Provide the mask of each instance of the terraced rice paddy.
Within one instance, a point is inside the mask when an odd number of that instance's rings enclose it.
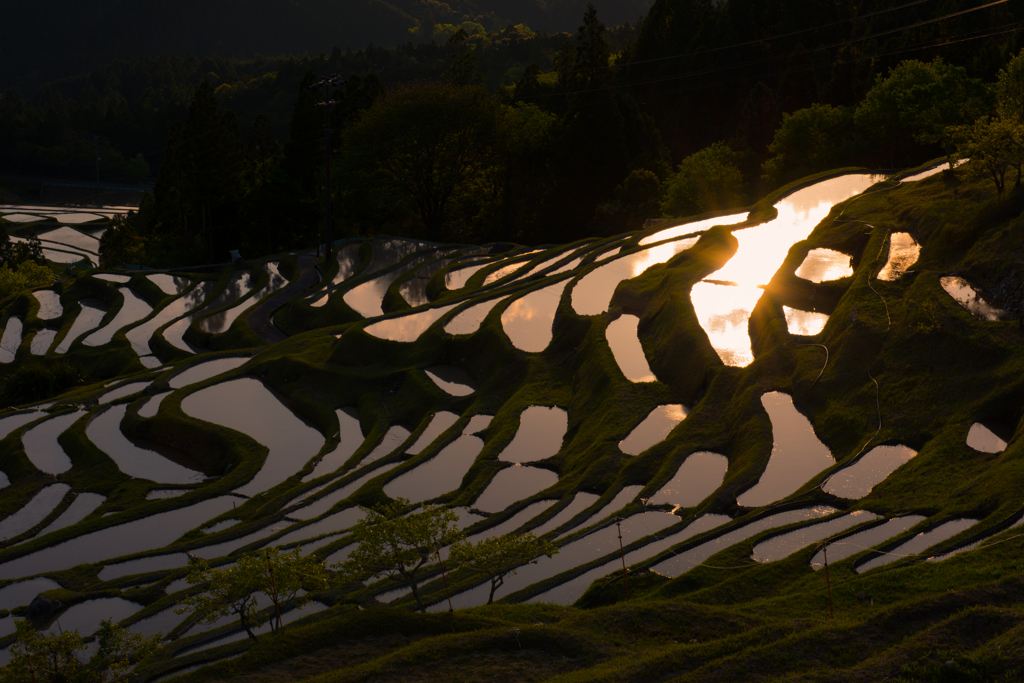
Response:
[[[700,567],[715,571],[720,553],[749,565],[799,561],[809,575],[827,559],[853,573],[954,550],[979,531],[1008,528],[1013,500],[992,502],[1004,527],[985,516],[943,513],[945,503],[927,495],[900,511],[890,497],[943,452],[995,462],[1014,449],[1012,416],[992,397],[974,399],[969,410],[937,405],[903,419],[891,394],[894,362],[869,364],[878,345],[906,343],[897,325],[913,325],[914,335],[931,335],[943,325],[896,312],[903,292],[920,285],[928,307],[966,307],[962,325],[1002,325],[1004,317],[962,279],[912,268],[927,247],[909,234],[838,223],[839,214],[878,178],[863,173],[818,181],[770,203],[771,220],[736,213],[609,238],[537,249],[436,244],[385,238],[341,242],[317,284],[291,295],[272,314],[286,340],[271,344],[251,323],[263,303],[297,278],[297,260],[284,254],[217,273],[80,273],[7,305],[0,361],[10,368],[68,358],[88,371],[85,383],[45,399],[48,412],[15,407],[0,417],[0,609],[21,608],[74,571],[85,577],[75,590],[108,596],[78,603],[61,617],[93,629],[96,615],[131,620],[139,633],[176,630],[183,621],[161,602],[158,610],[119,596],[131,585],[156,584],[180,599],[190,553],[224,564],[246,549],[303,544],[303,552],[336,563],[353,551],[350,529],[366,515],[361,507],[404,497],[414,509],[431,503],[454,509],[471,540],[532,532],[555,543],[561,552],[525,565],[498,590],[494,599],[571,604],[627,567],[654,571],[665,584]],[[458,569],[446,577],[456,608],[486,603],[491,585]],[[95,254],[96,238],[67,225],[40,235],[53,246]],[[402,606],[412,599],[396,582],[367,580],[367,592]],[[431,568],[421,589],[434,610],[448,610],[441,575]],[[211,642],[188,641],[179,654],[235,642],[238,632],[217,631]],[[804,299],[773,284],[780,271]],[[44,216],[18,208],[11,220],[29,222]],[[0,619],[0,648],[11,643],[10,626]],[[848,230],[856,239],[827,239],[830,231]],[[330,608],[317,602],[295,618]]]

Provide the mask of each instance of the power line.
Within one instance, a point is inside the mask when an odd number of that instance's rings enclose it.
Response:
[[[768,36],[725,46],[694,51],[689,53],[629,62],[628,66],[654,63],[713,53],[736,48],[763,43],[832,27],[884,14],[931,1],[932,0],[915,0],[900,6],[830,23],[772,36]],[[596,67],[592,69],[580,70],[577,73],[614,67],[608,67]]]
[[[628,82],[576,90],[565,90],[553,93],[544,93],[520,99],[524,101],[555,97],[563,97],[570,94],[579,95],[622,88],[632,88],[643,85],[661,83],[721,73],[763,64],[785,60],[846,46],[909,30],[959,16],[1004,4],[1010,0],[996,0],[984,5],[918,22],[898,28],[882,31],[862,37],[845,40],[822,46],[792,52],[782,55],[745,61],[734,64],[719,66],[656,78],[643,78]],[[680,58],[688,55],[678,55],[664,59]],[[630,67],[626,63],[623,67]]]

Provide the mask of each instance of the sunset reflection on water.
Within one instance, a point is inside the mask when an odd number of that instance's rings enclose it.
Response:
[[[762,287],[768,284],[782,263],[793,244],[808,237],[819,222],[827,216],[835,204],[861,193],[881,177],[867,174],[851,174],[827,180],[797,191],[775,204],[778,214],[775,219],[759,226],[737,230],[733,234],[739,242],[737,251],[727,264],[708,279],[695,285],[691,291],[691,298],[697,317],[711,344],[726,365],[744,367],[754,361],[747,327],[751,312],[763,292]]]

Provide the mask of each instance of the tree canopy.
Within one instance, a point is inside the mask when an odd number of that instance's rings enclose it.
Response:
[[[491,604],[497,589],[502,586],[505,577],[516,572],[516,568],[532,562],[541,555],[550,557],[559,552],[558,548],[547,541],[539,539],[532,533],[521,534],[508,534],[486,538],[474,544],[468,541],[462,541],[452,546],[450,557],[454,564],[491,581],[491,586],[487,604]]]
[[[362,508],[367,515],[352,530],[352,538],[357,545],[341,568],[346,576],[359,580],[368,577],[384,577],[397,580],[410,589],[419,609],[424,612],[426,608],[418,589],[419,581],[426,564],[439,549],[464,539],[464,534],[457,526],[458,517],[451,509],[441,506],[427,506],[417,512],[408,512],[409,500],[398,498],[393,501],[373,508]]]
[[[277,615],[282,611],[305,604],[310,599],[303,590],[327,588],[327,579],[324,564],[312,556],[303,557],[299,546],[285,552],[273,546],[241,557],[224,569],[211,569],[205,561],[199,559],[186,579],[191,585],[204,585],[205,591],[190,595],[176,611],[180,613],[191,611],[200,623],[211,623],[224,616],[235,615],[249,638],[258,643],[255,630],[269,619],[274,633],[282,627]],[[261,610],[258,600],[260,593],[274,601],[275,608],[270,616]]]

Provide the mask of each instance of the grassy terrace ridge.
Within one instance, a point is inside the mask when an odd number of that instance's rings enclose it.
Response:
[[[171,660],[172,653],[231,631],[176,640],[141,672],[145,679],[226,656],[234,657],[182,675],[179,681],[306,681],[531,680],[574,681],[996,681],[1024,677],[1024,531],[1013,527],[1024,510],[1024,466],[1016,434],[1024,408],[1024,333],[1016,319],[988,322],[971,315],[941,288],[940,277],[957,274],[1016,316],[1024,307],[1019,265],[1024,259],[1024,190],[1015,187],[999,198],[983,179],[951,185],[941,173],[917,183],[899,184],[904,172],[833,208],[806,241],[795,243],[749,321],[756,361],[744,369],[724,366],[701,328],[687,293],[736,253],[736,232],[771,219],[777,199],[815,181],[861,169],[844,169],[795,182],[757,203],[745,223],[709,229],[690,249],[618,286],[606,314],[577,315],[564,289],[549,346],[542,353],[523,353],[502,332],[501,316],[519,296],[592,271],[601,250],[621,245],[623,255],[639,252],[638,241],[670,224],[625,236],[551,247],[536,255],[500,244],[502,254],[527,265],[564,260],[579,246],[582,264],[570,273],[479,287],[501,265],[487,260],[462,291],[445,294],[442,268],[426,286],[437,306],[513,294],[491,310],[475,334],[452,336],[441,331],[454,309],[411,344],[376,338],[340,295],[316,309],[303,297],[328,285],[338,264],[326,264],[322,283],[285,304],[275,322],[294,336],[268,348],[238,319],[224,335],[197,334],[205,308],[196,315],[187,338],[215,352],[196,357],[155,342],[155,353],[174,366],[144,373],[122,330],[101,350],[75,343],[66,357],[80,365],[90,381],[60,397],[50,413],[64,412],[70,403],[90,410],[113,382],[154,379],[144,393],[117,400],[129,406],[123,429],[131,440],[187,451],[214,477],[180,498],[145,501],[154,483],[126,477],[87,439],[85,419],[60,438],[74,466],[58,478],[78,490],[102,493],[107,499],[86,521],[42,539],[0,548],[0,564],[73,536],[225,494],[253,477],[268,451],[249,436],[190,417],[180,408],[184,397],[231,378],[255,377],[326,442],[304,469],[201,526],[232,518],[241,522],[213,535],[190,531],[166,547],[133,555],[147,557],[235,539],[282,519],[295,496],[326,484],[321,497],[354,480],[349,474],[391,426],[401,425],[418,439],[433,413],[445,409],[462,417],[418,456],[388,455],[398,466],[355,491],[348,505],[386,502],[384,484],[434,457],[477,414],[493,415],[482,451],[458,488],[431,502],[469,507],[506,463],[497,457],[518,431],[521,412],[530,405],[559,406],[569,413],[563,449],[533,466],[558,473],[559,483],[471,526],[471,533],[503,523],[538,499],[559,499],[525,528],[535,528],[558,513],[576,491],[599,496],[588,510],[600,509],[626,486],[642,486],[639,498],[650,498],[696,450],[724,454],[730,463],[722,486],[695,507],[675,510],[678,521],[655,537],[665,537],[705,514],[728,515],[732,520],[630,567],[628,601],[619,566],[603,556],[512,594],[493,605],[437,614],[413,614],[411,597],[383,606],[372,597],[387,586],[334,585],[314,597],[330,609],[287,626],[279,637],[235,642]],[[928,552],[933,556],[978,541],[980,546],[939,563],[912,556],[860,575],[855,568],[878,554],[866,549],[829,566],[829,576],[808,567],[818,543],[766,565],[750,559],[754,545],[807,523],[769,529],[728,547],[674,579],[649,570],[663,560],[777,512],[826,504],[845,512],[864,510],[883,516],[922,515],[925,521],[881,545],[884,552],[951,519],[977,519],[977,523]],[[736,499],[759,481],[772,449],[772,428],[759,397],[772,390],[788,394],[838,462],[771,507],[743,508]],[[122,596],[147,606],[133,621],[158,612],[174,602],[162,589],[186,570],[171,569],[101,582],[101,563],[45,574],[65,587],[52,595],[69,605],[96,597]],[[821,489],[827,477],[879,445],[906,445],[919,453],[859,501],[838,498]],[[0,514],[13,512],[54,479],[32,468],[19,438],[39,420],[17,428],[0,443],[0,467],[13,482],[0,499]],[[625,380],[605,339],[606,324],[626,313],[639,317],[639,336],[657,382],[635,383]],[[633,458],[616,446],[657,405],[683,403],[691,412],[669,438]],[[173,392],[153,418],[138,415],[143,403],[182,369],[205,360],[239,354],[252,357],[242,367]],[[335,409],[356,408],[365,440],[338,473],[300,482],[338,443]],[[122,304],[117,285],[82,275],[59,285],[65,312],[56,341],[66,335],[79,300],[102,299],[112,320]],[[831,248],[851,255],[854,275],[816,285],[793,274],[811,249]],[[613,568],[570,607],[523,602],[556,584],[597,567]],[[892,282],[877,280],[893,232],[909,232],[923,249],[911,272]],[[422,370],[437,364],[463,366],[480,384],[468,397],[442,392]],[[826,328],[812,339],[789,335],[782,305],[829,313]],[[1002,453],[982,453],[965,446],[968,428],[980,421],[1010,443]],[[3,312],[35,324],[36,299],[24,294],[7,301]],[[131,288],[155,308],[171,299],[134,270]],[[398,289],[402,274],[384,296],[385,316],[409,310]],[[366,240],[346,288],[366,281],[371,251]],[[429,604],[445,597],[439,572],[419,588]],[[446,579],[454,592],[469,588],[478,580],[456,569]],[[209,276],[212,301],[236,271]],[[342,535],[314,552],[321,560],[347,544]],[[578,540],[596,517],[574,528],[558,545]],[[62,506],[16,541],[26,539],[61,514]],[[262,288],[268,259],[250,265]],[[655,539],[626,539],[627,552]]]

